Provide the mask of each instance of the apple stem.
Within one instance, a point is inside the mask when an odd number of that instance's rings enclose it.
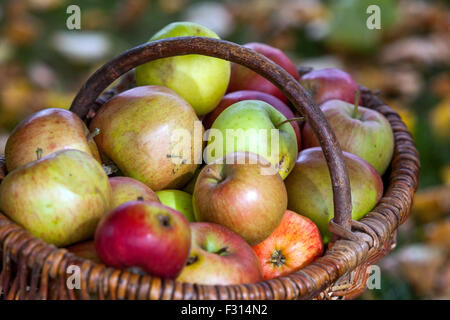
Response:
[[[100,130],[99,128],[95,128],[94,130],[87,135],[87,140],[91,140],[92,139],[98,135],[100,134]]]
[[[295,121],[303,121],[305,120],[304,117],[295,117],[293,118],[287,119],[281,122],[274,126],[277,128],[277,129],[283,125],[283,124],[288,123]]]
[[[357,116],[357,112],[359,104],[359,99],[360,95],[359,90],[355,90],[355,100],[353,113],[352,118],[356,118]]]
[[[36,151],[37,160],[40,160],[42,157],[43,150],[41,148],[37,148]]]
[[[217,180],[218,181],[222,181],[223,179],[218,172],[215,171],[210,168],[207,168],[205,173],[212,178]]]

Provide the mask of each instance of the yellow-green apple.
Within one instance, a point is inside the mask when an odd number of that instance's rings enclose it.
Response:
[[[229,82],[230,72],[230,63],[226,60],[194,54],[165,58],[152,61],[137,67],[135,73],[136,81],[138,85],[159,85],[167,87],[175,91],[188,102],[192,105],[198,115],[202,115],[206,114],[215,108],[226,91]],[[188,22],[176,22],[168,25],[155,34],[150,40],[152,41],[175,37],[192,36],[198,36],[219,39],[217,34],[205,27],[196,23]]]
[[[109,180],[112,190],[112,200],[111,209],[115,208],[124,203],[130,201],[135,201],[140,200],[161,202],[155,192],[146,185],[139,181],[132,178],[120,176],[110,177]]]
[[[194,188],[193,203],[195,217],[197,221],[214,222],[222,225],[232,230],[252,245],[259,243],[269,236],[279,224],[287,207],[287,197],[285,185],[279,174],[270,171],[270,164],[263,158],[255,154],[246,152],[230,153],[222,159],[206,166],[201,171]]]
[[[247,100],[260,100],[265,102],[269,104],[279,111],[288,119],[293,119],[295,116],[290,108],[283,102],[274,96],[264,92],[248,90],[242,90],[229,93],[224,96],[217,107],[211,112],[205,116],[202,120],[203,125],[206,130],[210,129],[212,125],[218,116],[227,108],[233,104],[240,101]],[[289,122],[292,126],[296,135],[298,147],[299,151],[301,148],[301,139],[299,126],[297,121]]]
[[[7,175],[0,186],[0,210],[13,220],[36,236],[49,243],[59,246],[65,246],[93,237],[99,219],[110,209],[112,192],[107,176],[98,161],[88,154],[78,150],[60,150],[50,155],[15,169]]]
[[[75,149],[86,152],[100,161],[100,157],[94,141],[89,136],[89,132],[86,126],[78,116],[70,111],[64,109],[53,108],[42,110],[31,115],[19,123],[19,124],[13,131],[8,139],[5,149],[6,164],[9,172],[21,166],[36,160],[36,149],[40,148],[42,151],[42,158],[57,151],[67,149]]]
[[[311,71],[303,75],[299,80],[302,86],[309,91],[315,102],[320,105],[326,101],[336,99],[352,103],[355,101],[355,91],[359,90],[358,84],[354,80],[351,75],[344,71],[336,68],[325,68]]]
[[[177,279],[177,281],[210,285],[228,285],[246,283],[254,283],[263,280],[261,267],[257,258],[251,247],[240,237],[230,230],[218,224],[205,222],[195,222],[190,224],[192,237],[190,254],[186,265]]]
[[[384,174],[392,159],[394,147],[394,138],[392,129],[387,119],[380,113],[374,110],[345,102],[340,100],[330,100],[321,105],[321,109],[325,115],[335,134],[342,150],[356,155],[365,160],[377,170],[380,175]],[[304,139],[304,148],[320,146],[319,142],[308,123],[305,123],[302,132]]]
[[[288,123],[284,123],[287,119],[284,115],[269,104],[265,102],[257,100],[245,100],[233,104],[227,108],[217,117],[208,133],[208,144],[205,151],[205,162],[209,163],[230,153],[240,151],[247,151],[259,154],[268,160],[278,171],[281,177],[285,179],[293,168],[298,152],[297,140],[293,127]]]
[[[274,96],[287,103],[288,101],[282,92],[273,84],[268,80],[249,69],[243,66],[233,63],[231,65],[231,74],[230,81],[227,92],[230,92],[244,90],[252,90],[265,92]],[[263,43],[251,42],[243,46],[251,49],[265,56],[284,69],[296,79],[299,79],[299,74],[296,67],[289,57],[279,49]]]
[[[186,192],[180,190],[172,189],[167,189],[165,190],[161,190],[156,192],[156,196],[157,195],[161,203],[174,209],[182,213],[186,217],[189,222],[195,222],[195,220],[192,203],[192,195]]]
[[[191,242],[191,236],[189,222],[180,212],[156,202],[146,201],[132,201],[123,204],[111,211],[102,218],[95,233],[95,246],[100,259],[107,265],[121,269],[131,268],[141,270],[152,275],[168,278],[174,278],[178,276],[187,261]]]
[[[155,191],[168,188],[177,188],[183,186],[193,175],[198,165],[201,161],[202,151],[202,134],[203,128],[194,111],[190,105],[173,91],[167,88],[159,86],[141,86],[123,92],[115,96],[102,106],[90,124],[91,128],[100,128],[100,134],[95,137],[98,146],[119,168],[123,174],[142,182]]]
[[[99,257],[95,248],[95,244],[93,240],[88,240],[90,241],[86,241],[78,243],[77,243],[66,248],[67,250],[77,256],[85,259],[90,260],[96,263],[102,263],[102,262]]]
[[[286,187],[288,194],[288,208],[295,212],[301,212],[301,214],[309,218],[319,227],[325,244],[330,240],[331,234],[328,230],[328,223],[334,217],[333,194],[329,170],[321,148],[317,147],[303,150],[300,152],[293,171],[285,181]],[[343,152],[344,158],[350,181],[352,204],[352,219],[359,220],[375,206],[381,197],[383,192],[383,184],[380,176],[376,170],[368,163],[364,160],[348,152]]]
[[[262,242],[253,247],[255,252],[258,257],[262,267],[264,279],[268,280],[280,276],[286,275],[300,269],[322,254],[323,250],[323,244],[319,229],[311,220],[287,209],[280,224],[270,236]]]

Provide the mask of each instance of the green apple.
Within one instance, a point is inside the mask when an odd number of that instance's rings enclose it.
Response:
[[[331,237],[328,227],[329,222],[334,216],[333,191],[328,166],[320,146],[303,150],[300,152],[294,169],[285,182],[288,195],[288,209],[298,213],[309,218],[319,227],[325,243],[329,241]],[[350,182],[352,203],[352,219],[358,220],[373,209],[383,194],[383,185],[381,177],[375,169],[369,163],[355,155],[347,152],[343,152],[344,160],[346,164]]]
[[[172,189],[165,190],[161,190],[156,192],[156,194],[161,202],[161,203],[178,211],[182,213],[186,217],[189,222],[195,222],[194,214],[193,210],[192,201],[192,195],[186,192],[180,190]]]
[[[293,127],[288,123],[280,124],[287,120],[283,114],[267,103],[259,100],[245,100],[236,103],[230,106],[221,113],[214,122],[209,133],[208,139],[209,141],[205,151],[205,160],[208,163],[221,158],[225,155],[233,152],[246,151],[258,154],[267,159],[278,171],[281,177],[285,179],[294,167],[298,152],[297,138]]]
[[[7,175],[0,186],[0,210],[12,220],[22,226],[36,236],[49,243],[59,246],[66,246],[93,237],[97,224],[102,216],[110,209],[112,194],[111,188],[108,178],[101,165],[87,153],[77,150],[62,150],[18,168]]]
[[[136,82],[139,86],[144,85],[159,85],[167,87],[173,90],[190,103],[198,115],[203,115],[208,113],[214,109],[217,105],[226,91],[229,82],[230,74],[230,63],[226,60],[200,55],[186,55],[160,59],[146,63],[136,68],[135,72]],[[219,39],[219,36],[204,26],[190,22],[176,22],[168,25],[155,34],[149,41],[159,40],[167,38],[187,36],[198,36]]]

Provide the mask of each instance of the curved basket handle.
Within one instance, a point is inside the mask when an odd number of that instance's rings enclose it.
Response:
[[[91,76],[80,90],[72,103],[70,109],[84,120],[90,109],[96,110],[99,106],[95,106],[95,101],[102,92],[115,80],[128,71],[142,64],[161,58],[191,54],[199,54],[224,59],[244,66],[254,71],[269,80],[283,92],[296,109],[309,123],[318,138],[328,164],[332,182],[334,206],[334,223],[350,231],[352,207],[349,178],[341,149],[331,128],[324,115],[303,87],[286,71],[266,57],[250,49],[228,41],[202,37],[178,37],[149,42],[131,49],[116,57],[101,67]]]

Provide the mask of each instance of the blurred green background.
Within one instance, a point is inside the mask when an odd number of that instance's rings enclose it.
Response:
[[[212,29],[224,39],[243,44],[247,42],[264,42],[284,50],[296,64],[317,68],[338,67],[350,72],[359,83],[380,92],[381,97],[400,114],[413,134],[420,153],[422,167],[419,190],[416,195],[412,216],[400,229],[398,247],[379,263],[382,270],[381,290],[366,290],[361,299],[450,299],[450,33],[450,1],[390,0],[337,0],[333,1],[305,0],[194,1],[186,0],[95,0],[75,1],[53,0],[2,0],[0,6],[0,154],[2,154],[8,134],[23,117],[43,108],[54,107],[68,108],[77,91],[90,74],[109,59],[127,49],[147,41],[152,34],[171,22],[183,20],[198,22]],[[366,26],[367,6],[377,4],[381,10],[381,30],[369,30]],[[81,10],[81,30],[67,30],[66,21],[70,15],[66,11],[69,5],[78,5]]]

